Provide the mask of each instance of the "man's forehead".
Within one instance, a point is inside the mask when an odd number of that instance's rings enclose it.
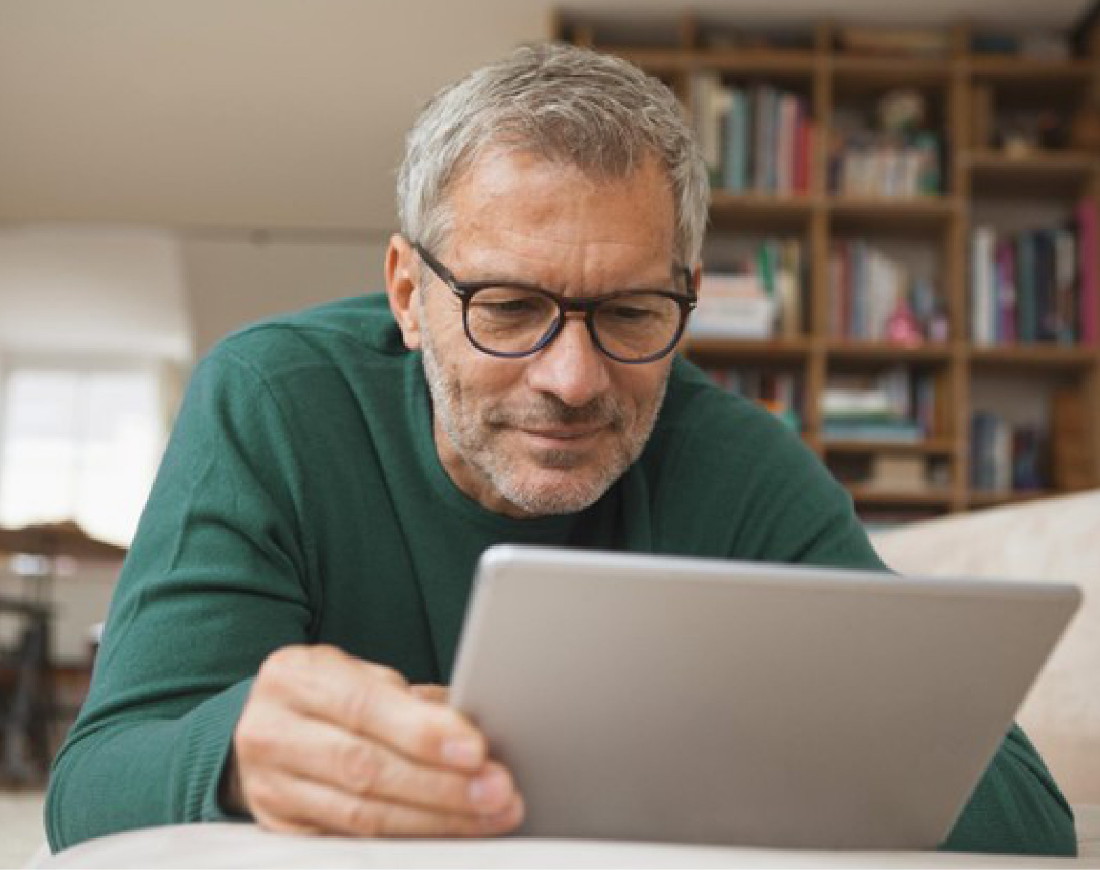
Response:
[[[656,153],[648,151],[628,165],[610,168],[591,163],[569,159],[565,156],[543,153],[535,149],[503,141],[485,149],[462,164],[447,187],[448,194],[467,185],[483,190],[497,182],[512,183],[517,176],[553,176],[560,183],[576,189],[599,189],[661,186],[667,190],[671,206],[672,187],[666,171]]]
[[[524,233],[534,233],[547,243],[595,245],[600,243],[667,249],[670,256],[675,244],[675,208],[664,169],[654,159],[624,176],[609,176],[529,152],[498,150],[479,159],[452,184],[445,197],[453,243],[473,242],[473,237],[491,237],[506,244],[510,238],[523,247]]]

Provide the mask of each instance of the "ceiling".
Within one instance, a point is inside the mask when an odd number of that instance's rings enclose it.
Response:
[[[1083,12],[1089,0],[923,0],[918,4],[865,0],[693,0],[597,0],[559,4],[543,0],[87,0],[0,0],[0,222],[101,221],[242,230],[260,228],[381,234],[393,227],[392,187],[403,135],[420,104],[443,83],[523,42],[547,36],[552,8],[607,11],[622,16],[673,15],[680,8],[743,19],[807,22],[825,18],[877,22],[938,24],[965,18],[1006,27],[1071,25]]]

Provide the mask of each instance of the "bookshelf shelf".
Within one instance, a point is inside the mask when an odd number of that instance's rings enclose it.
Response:
[[[1021,490],[983,491],[975,490],[970,493],[967,500],[970,507],[979,508],[1025,502],[1053,496],[1059,494],[1053,490],[1042,489],[1025,491]]]
[[[1085,152],[1048,150],[1018,157],[995,151],[984,150],[965,152],[961,155],[961,164],[970,174],[970,181],[974,194],[981,197],[1076,198],[1095,170],[1096,157]]]
[[[1035,175],[1044,176],[1069,174],[1079,179],[1086,178],[1095,168],[1096,157],[1082,151],[1063,151],[1053,150],[1041,151],[1021,156],[1015,156],[992,150],[964,151],[963,156],[964,163],[972,172],[995,175],[1001,180],[1010,182],[1025,176]]]
[[[932,343],[913,346],[888,342],[851,340],[847,339],[829,339],[825,345],[830,360],[845,362],[897,363],[902,362],[948,363],[952,357],[951,347],[943,343]]]
[[[934,438],[913,442],[874,440],[839,440],[826,438],[817,440],[815,445],[821,452],[841,454],[863,454],[877,452],[888,452],[898,454],[912,454],[932,456],[946,456],[952,454],[956,448],[955,442],[945,438]]]
[[[900,506],[921,506],[947,509],[952,504],[952,493],[946,489],[921,491],[895,491],[865,486],[852,486],[848,488],[856,504],[869,505]]]
[[[810,340],[803,337],[763,340],[745,340],[694,336],[688,338],[687,347],[688,354],[697,358],[754,359],[773,361],[790,361],[795,362],[804,360],[810,352]]]
[[[707,67],[725,73],[744,75],[763,75],[771,77],[778,81],[785,81],[802,79],[807,81],[815,74],[818,60],[812,52],[804,51],[711,49],[698,52],[698,56]]]
[[[830,197],[827,203],[828,211],[840,229],[864,232],[899,231],[931,231],[942,230],[953,215],[957,214],[959,202],[957,198],[930,195],[917,197],[860,197],[839,195]]]
[[[968,352],[969,363],[975,368],[990,370],[1019,368],[1054,371],[1063,370],[1073,371],[1090,369],[1096,362],[1096,349],[1088,346],[1066,346],[1033,344],[975,348]]]
[[[858,91],[870,88],[877,90],[890,87],[945,87],[950,79],[953,70],[943,58],[920,58],[853,56],[837,53],[830,58],[829,65],[836,84],[842,88]]]
[[[967,61],[969,71],[975,80],[993,83],[1015,84],[1022,83],[1028,84],[1040,80],[1050,83],[1077,83],[1085,86],[1096,75],[1094,58],[1048,59],[1003,56],[979,56],[971,56]]]
[[[714,190],[711,196],[711,217],[713,222],[729,226],[755,226],[765,230],[795,229],[808,223],[816,209],[820,208],[820,199],[804,195],[780,195],[761,193],[733,193],[722,190]]]
[[[687,105],[715,181],[704,260],[724,292],[755,279],[779,311],[775,340],[735,340],[687,335],[683,350],[728,387],[759,398],[798,427],[804,440],[849,488],[864,519],[914,518],[1100,486],[1100,301],[1088,274],[1100,276],[1100,245],[1089,228],[1100,197],[1100,150],[1088,145],[1088,106],[1100,106],[1100,27],[1074,41],[1087,54],[1052,60],[971,51],[984,35],[963,24],[945,27],[937,39],[914,35],[912,55],[896,49],[861,55],[851,32],[825,22],[778,33],[718,13],[671,15],[661,34],[630,19],[560,12],[555,35],[627,57],[670,84]],[[1005,342],[1006,337],[1069,338],[1078,343]],[[840,336],[910,336],[913,342],[854,339]],[[1073,269],[1066,271],[1067,235],[1074,247]]]

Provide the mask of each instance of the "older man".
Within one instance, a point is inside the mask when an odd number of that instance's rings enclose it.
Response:
[[[161,823],[249,817],[274,830],[358,835],[493,835],[513,830],[523,817],[523,798],[477,728],[446,705],[444,691],[477,557],[488,545],[504,541],[881,568],[841,488],[792,434],[750,403],[725,394],[674,352],[695,299],[708,194],[704,168],[671,92],[626,63],[570,47],[526,48],[444,90],[427,106],[410,135],[398,186],[402,233],[391,240],[385,262],[387,295],[347,300],[250,328],[226,340],[198,367],[116,594],[88,703],[55,765],[46,816],[54,848],[113,831]],[[955,848],[1063,852],[1074,850],[1072,817],[1040,759],[1017,729],[1004,742],[947,844]]]

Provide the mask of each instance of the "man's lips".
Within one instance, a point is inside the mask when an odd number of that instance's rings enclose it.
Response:
[[[605,431],[606,426],[594,426],[588,425],[581,427],[553,427],[543,428],[517,427],[518,431],[533,439],[561,445],[580,446],[584,443],[597,437]]]

